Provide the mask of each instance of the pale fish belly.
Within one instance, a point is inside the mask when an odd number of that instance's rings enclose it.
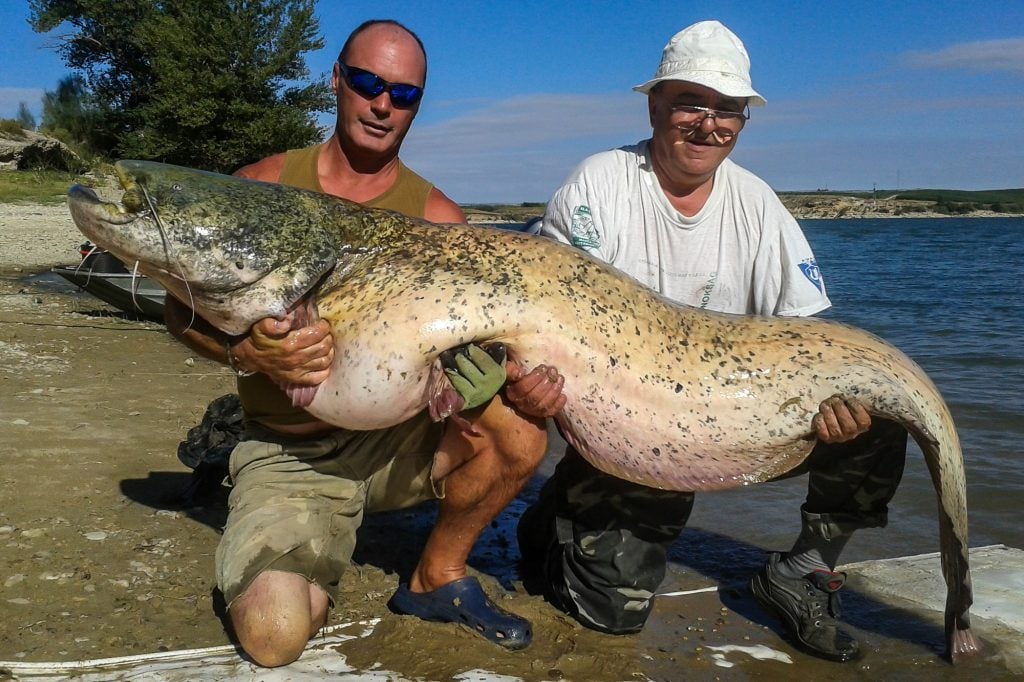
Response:
[[[706,388],[690,396],[674,388],[640,387],[628,375],[618,382],[607,376],[601,383],[592,382],[582,395],[571,396],[558,422],[567,438],[594,466],[612,475],[659,489],[701,491],[730,488],[768,480],[797,466],[809,453],[814,443],[807,439],[818,396],[788,396],[756,386]]]
[[[393,348],[372,338],[346,336],[335,326],[335,359],[327,379],[319,388],[313,401],[306,409],[316,417],[346,429],[365,430],[384,428],[407,421],[425,407],[431,367],[436,355],[431,356],[405,344],[395,344]]]

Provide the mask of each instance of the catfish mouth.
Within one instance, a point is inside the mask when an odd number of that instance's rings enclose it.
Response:
[[[80,216],[87,219],[83,223],[87,225],[93,222],[106,223],[117,225],[125,225],[139,218],[141,213],[129,209],[122,203],[109,202],[101,199],[93,189],[84,185],[76,184],[69,189],[68,194],[69,207],[76,218]]]
[[[78,184],[71,187],[68,193],[69,206],[74,214],[100,222],[115,225],[125,225],[151,212],[144,190],[140,190],[139,186],[127,168],[119,160],[114,167],[120,186],[124,191],[119,202],[104,201],[92,188]]]

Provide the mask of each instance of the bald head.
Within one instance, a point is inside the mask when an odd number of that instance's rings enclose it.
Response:
[[[383,50],[393,53],[397,58],[417,62],[408,66],[415,66],[421,71],[422,77],[421,85],[425,85],[427,66],[425,48],[419,37],[412,31],[397,21],[388,19],[375,19],[364,22],[349,35],[339,54],[338,61],[348,64],[354,53],[365,52],[378,53]]]

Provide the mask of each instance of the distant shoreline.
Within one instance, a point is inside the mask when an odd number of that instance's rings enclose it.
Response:
[[[858,219],[918,218],[933,219],[953,217],[970,218],[1024,218],[1024,188],[1013,190],[909,190],[900,192],[889,190],[859,193],[801,192],[777,191],[777,197],[796,219]],[[469,223],[495,224],[524,223],[544,213],[545,204],[540,202],[526,202],[519,204],[461,203]]]
[[[1024,214],[1015,214],[984,212],[974,212],[976,213],[960,214],[955,215],[935,213],[906,215],[876,214],[834,216],[826,215],[793,215],[798,220],[870,220],[874,219],[895,220],[911,220],[958,219],[980,219],[984,218],[995,219],[1005,219],[1024,218]]]
[[[1006,213],[983,209],[977,209],[960,212],[941,212],[935,210],[935,202],[903,199],[875,199],[846,196],[786,195],[780,196],[781,201],[796,219],[896,219],[917,218],[928,219],[951,218],[1018,218],[1024,216],[1020,213]]]
[[[867,219],[931,219],[954,218],[1023,218],[1024,213],[1009,213],[986,210],[976,210],[959,213],[944,213],[917,206],[908,207],[906,201],[862,200],[845,197],[827,200],[816,200],[816,205],[808,206],[802,200],[783,197],[783,204],[797,220]],[[543,215],[543,208],[533,207],[531,212],[518,205],[489,205],[489,211],[474,211],[472,207],[463,205],[469,224],[499,225],[506,224],[521,224]]]

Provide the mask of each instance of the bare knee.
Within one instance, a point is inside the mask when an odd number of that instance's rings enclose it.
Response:
[[[326,621],[327,609],[327,597],[322,589],[296,574],[278,571],[268,571],[259,575],[230,606],[229,615],[234,631],[243,650],[259,665],[269,667],[286,665],[298,659],[309,640]]]

